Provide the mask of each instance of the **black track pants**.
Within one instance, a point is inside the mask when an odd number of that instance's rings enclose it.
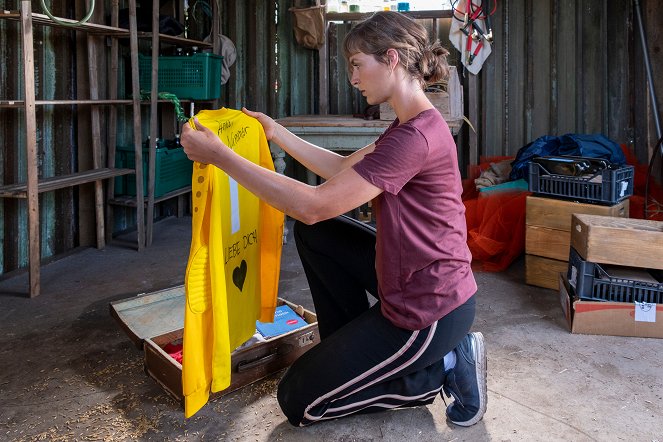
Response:
[[[299,426],[360,412],[370,412],[400,407],[417,406],[431,403],[442,388],[445,376],[443,357],[455,348],[469,331],[474,319],[475,309],[474,298],[425,329],[413,331],[396,327],[381,314],[379,301],[371,307],[367,293],[378,294],[375,272],[375,232],[366,225],[345,217],[340,217],[310,226],[295,223],[295,239],[311,290],[318,320],[322,341],[302,356],[288,369],[278,387],[278,401],[290,423]]]

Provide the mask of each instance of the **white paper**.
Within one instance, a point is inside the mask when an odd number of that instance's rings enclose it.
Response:
[[[656,322],[656,303],[637,302],[636,300],[635,305],[635,321],[642,322]]]

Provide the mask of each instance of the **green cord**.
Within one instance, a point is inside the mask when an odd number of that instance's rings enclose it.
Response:
[[[158,92],[158,98],[161,99],[168,100],[173,103],[176,116],[178,121],[185,122],[189,120],[189,119],[185,114],[178,98],[176,95],[168,92]],[[140,94],[140,99],[145,101],[150,100],[151,96],[150,92],[141,89]]]
[[[87,22],[91,17],[95,7],[95,0],[91,0],[89,10],[85,17],[79,21],[72,23],[63,21],[57,17],[53,16],[49,9],[45,4],[45,0],[41,0],[41,5],[44,12],[49,18],[60,25],[64,26],[75,27],[83,24]]]

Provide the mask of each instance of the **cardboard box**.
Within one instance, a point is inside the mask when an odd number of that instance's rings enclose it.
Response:
[[[580,300],[574,296],[573,291],[569,284],[565,274],[559,274],[559,286],[560,302],[570,330],[574,334],[609,335],[618,336],[663,338],[663,304],[647,304],[643,306],[633,303],[590,301]]]
[[[623,266],[663,269],[663,222],[659,221],[632,219],[625,219],[593,215],[575,214],[572,221],[571,244],[585,261]]]
[[[525,257],[525,280],[526,284],[555,290],[559,290],[559,273],[566,273],[568,269],[568,262],[566,261],[552,259],[534,255],[527,254]]]
[[[136,296],[125,300],[111,302],[110,312],[138,348],[144,350],[144,366],[146,373],[158,383],[172,397],[183,403],[182,382],[182,366],[162,348],[169,343],[181,343],[183,335],[185,294],[183,285],[173,288]],[[212,394],[210,398],[221,396],[252,383],[289,366],[300,356],[319,342],[319,337],[316,314],[280,298],[278,304],[287,304],[308,322],[307,326],[247,347],[240,347],[231,354],[231,385],[225,390]]]

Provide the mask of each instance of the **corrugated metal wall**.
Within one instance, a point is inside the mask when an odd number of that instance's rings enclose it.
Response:
[[[631,93],[630,68],[633,62],[631,4],[629,0],[540,0],[536,2],[521,0],[511,0],[500,4],[493,20],[497,35],[492,53],[475,85],[482,89],[478,95],[479,141],[480,152],[485,155],[508,155],[539,136],[570,133],[602,133],[619,142],[629,142],[634,136],[632,112],[629,98]]]
[[[500,0],[492,23],[496,36],[493,52],[478,77],[464,77],[466,113],[477,129],[476,136],[465,127],[458,141],[463,167],[482,156],[511,155],[532,139],[545,134],[601,132],[621,143],[633,140],[639,157],[644,161],[653,145],[652,103],[647,94],[640,46],[635,38],[632,2],[628,0]],[[237,58],[228,83],[223,86],[220,104],[232,108],[246,107],[265,112],[276,118],[318,112],[328,106],[330,113],[353,113],[362,110],[362,99],[349,87],[342,58],[335,51],[349,25],[341,24],[330,26],[328,96],[320,97],[320,54],[295,44],[291,6],[306,7],[316,2],[312,0],[218,0],[222,32],[236,44]],[[70,32],[39,27],[36,31],[38,65],[50,67],[37,73],[39,97],[73,97],[86,85],[85,48]],[[43,258],[67,252],[78,245],[85,232],[94,231],[94,217],[78,194],[87,192],[84,188],[58,191],[40,195]],[[40,159],[44,175],[74,171],[78,160],[78,146],[85,143],[85,120],[76,117],[77,109],[58,106],[57,110],[42,106],[38,115]],[[5,199],[0,201],[0,275],[28,264],[25,204],[21,200]],[[0,108],[0,184],[20,181],[25,173],[22,138],[18,135],[23,124],[20,110]],[[17,23],[0,22],[0,99],[20,98],[22,78]],[[661,55],[663,18],[654,0],[642,1],[658,93],[663,95],[663,63]],[[77,0],[75,15],[71,2],[51,2],[55,13],[65,16],[80,15],[85,1]],[[444,41],[448,32],[449,19],[424,23]],[[115,227],[130,228],[133,221],[129,210]],[[18,0],[5,0],[2,9],[18,9]],[[40,11],[39,2],[33,1],[34,11]]]
[[[281,0],[268,1],[262,0],[232,1],[225,0],[220,2],[221,24],[221,32],[233,41],[237,49],[237,61],[231,69],[231,77],[228,83],[224,85],[222,105],[238,109],[244,106],[267,113],[275,118],[291,115],[316,113],[318,109],[318,96],[317,91],[319,59],[318,52],[298,46],[294,40],[293,31],[293,18],[289,8],[295,4],[303,8],[316,2],[301,1],[297,2]]]

